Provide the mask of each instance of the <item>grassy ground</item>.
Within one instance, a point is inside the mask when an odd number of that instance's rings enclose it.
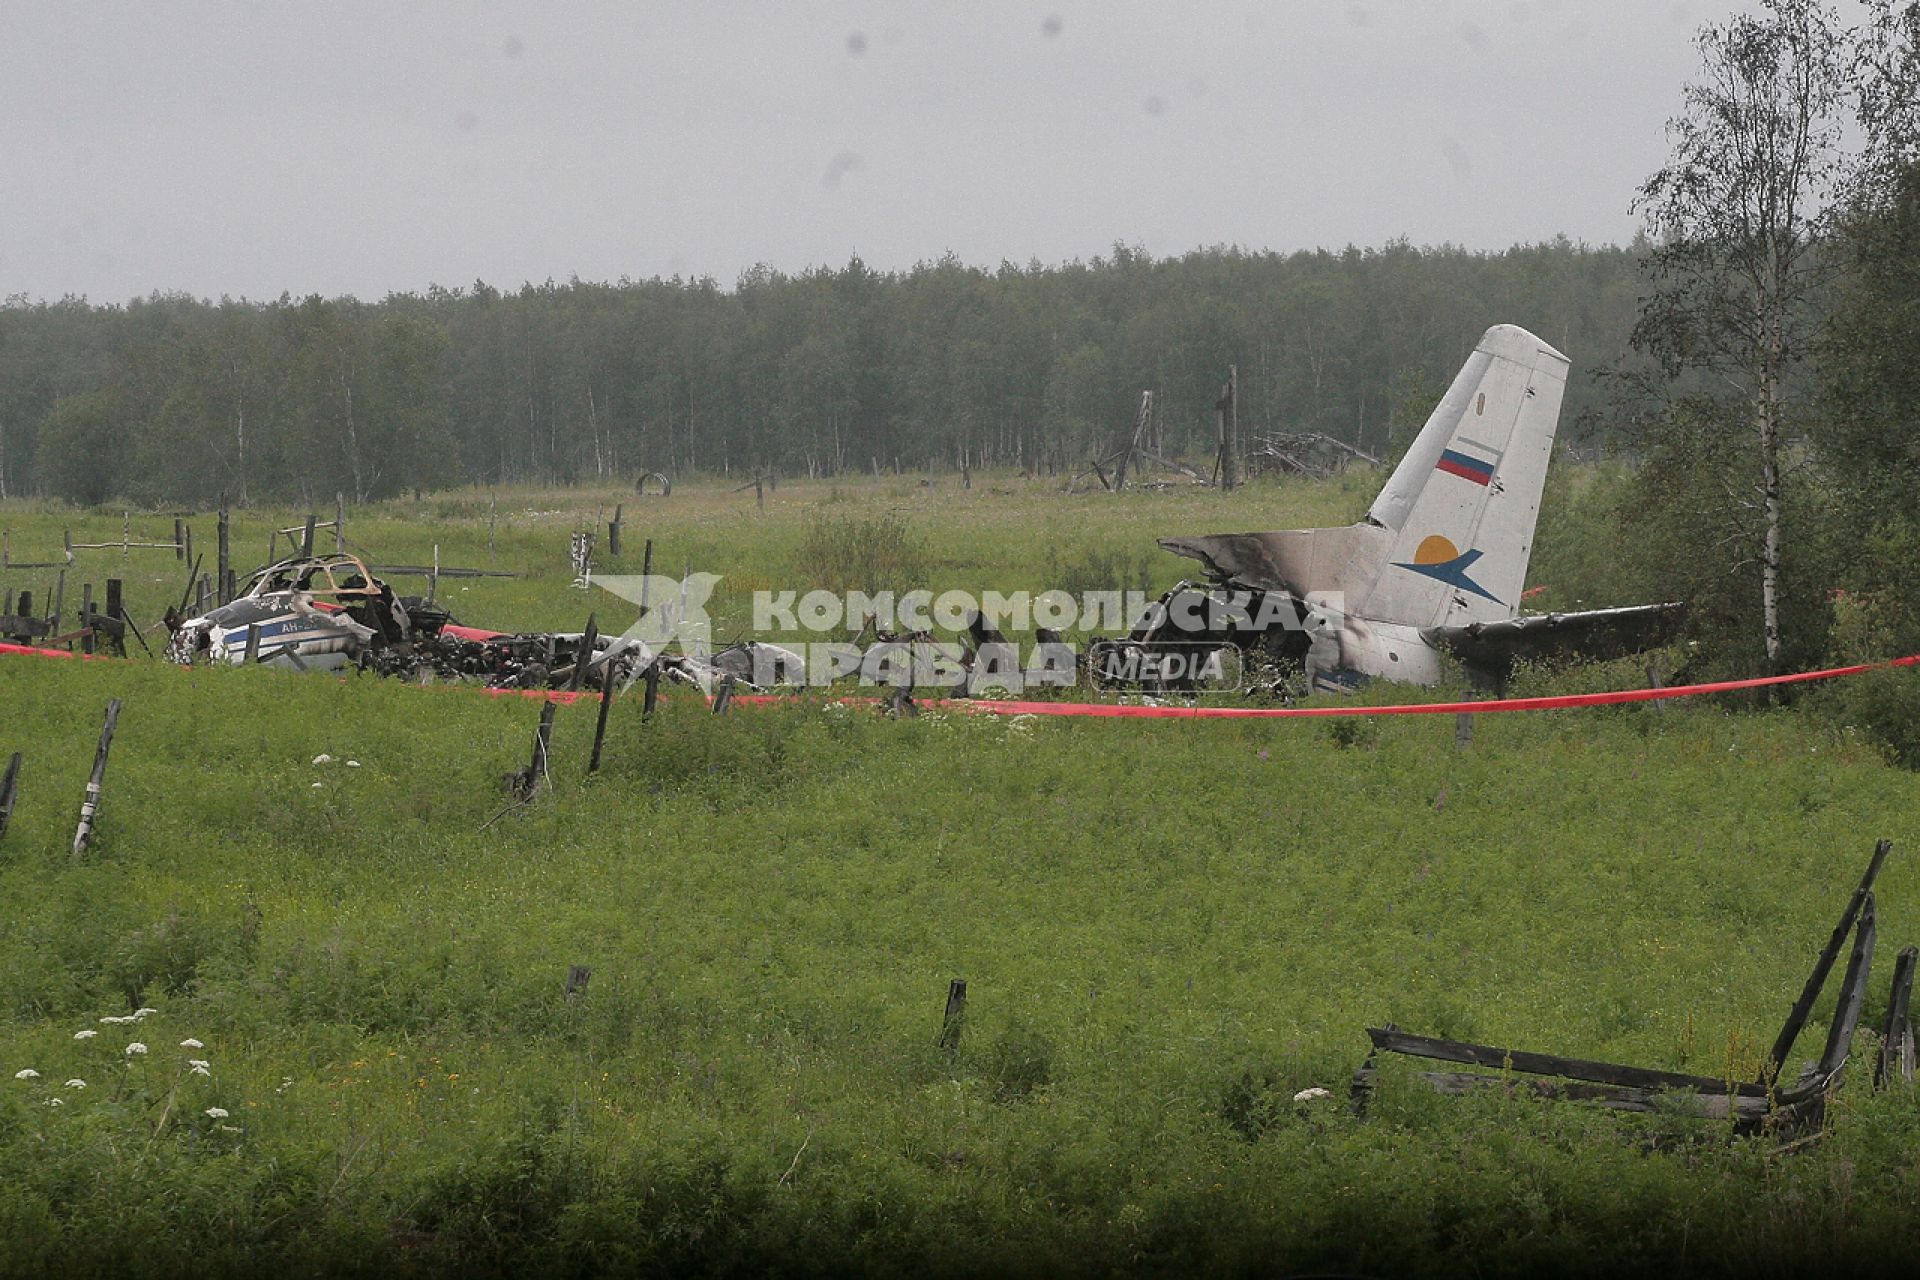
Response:
[[[1920,1203],[1920,1111],[1910,1090],[1872,1095],[1857,1069],[1820,1144],[1790,1155],[1672,1116],[1637,1121],[1572,1104],[1430,1098],[1392,1070],[1368,1119],[1341,1106],[1369,1023],[1717,1075],[1750,1076],[1878,835],[1902,841],[1882,881],[1878,1011],[1893,946],[1920,938],[1920,870],[1908,861],[1920,785],[1846,732],[1794,711],[1736,715],[1708,706],[1483,718],[1463,749],[1449,720],[1098,723],[931,715],[903,723],[817,702],[713,718],[684,696],[643,725],[635,703],[616,704],[602,774],[584,776],[591,708],[560,710],[551,793],[505,817],[498,775],[525,762],[534,704],[373,680],[0,659],[0,752],[26,751],[21,800],[0,858],[0,1272],[233,1270],[922,1271],[1795,1272],[1829,1256],[1851,1270],[1905,1269]],[[1340,490],[1074,500],[976,491],[843,494],[855,511],[908,508],[951,585],[1043,586],[1042,540],[1072,526],[1079,553],[1150,548],[1153,533],[1334,522],[1365,499]],[[787,485],[762,517],[746,495],[690,494],[628,508],[674,561],[783,584],[814,492]],[[469,584],[474,621],[545,627],[586,602],[566,581],[567,512],[501,523],[498,558],[529,577]],[[385,558],[485,562],[485,498],[426,522],[397,509],[350,520],[350,534]],[[65,852],[105,700],[125,700],[97,847],[78,863]],[[968,1018],[954,1055],[937,1044],[948,979],[969,980]],[[55,530],[72,517],[10,509],[12,529]],[[568,965],[593,967],[585,995],[563,995]]]

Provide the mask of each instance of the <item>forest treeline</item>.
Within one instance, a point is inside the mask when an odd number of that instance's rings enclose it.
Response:
[[[1164,445],[1195,459],[1216,449],[1215,403],[1230,365],[1238,368],[1240,435],[1315,430],[1378,453],[1425,414],[1488,324],[1511,321],[1533,329],[1574,358],[1564,431],[1590,433],[1603,392],[1592,371],[1623,356],[1635,321],[1641,247],[1595,247],[1560,239],[1494,253],[1407,245],[1284,254],[1219,248],[1160,258],[1122,244],[1089,262],[984,268],[946,258],[901,272],[876,272],[858,260],[793,275],[758,266],[726,289],[709,279],[528,284],[511,293],[483,284],[368,301],[313,296],[258,302],[157,295],[120,305],[10,298],[0,308],[0,495],[44,494],[89,504],[115,497],[153,505],[299,498],[341,492],[363,501],[443,485],[594,482],[759,469],[818,475],[896,467],[1074,469],[1133,420],[1141,390],[1154,390]]]

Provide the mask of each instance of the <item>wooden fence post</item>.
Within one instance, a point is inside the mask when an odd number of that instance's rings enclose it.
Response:
[[[91,628],[91,621],[93,613],[92,592],[92,583],[83,583],[82,602],[79,618],[80,629],[83,633],[80,638],[83,653],[91,654],[95,651],[94,638]]]
[[[232,599],[232,573],[230,547],[230,519],[228,509],[223,501],[218,514],[217,553],[217,568],[222,590],[222,604]]]
[[[520,794],[523,799],[531,799],[537,792],[542,780],[549,775],[549,753],[551,733],[556,711],[556,704],[550,700],[544,703],[537,729],[531,761],[523,776],[524,780]]]
[[[344,511],[345,505],[343,492],[336,492],[336,515],[334,525],[335,553],[344,553],[345,549],[344,528]]]
[[[643,709],[643,718],[650,718],[654,713],[657,704],[660,674],[659,656],[655,655],[654,659],[649,665],[645,674]]]
[[[1874,1088],[1883,1089],[1896,1078],[1904,1083],[1913,1083],[1916,1064],[1915,1042],[1910,1020],[1910,1006],[1917,954],[1915,946],[1906,946],[1897,956],[1881,1038],[1881,1045],[1874,1076]],[[3,830],[3,815],[0,815],[0,830]]]
[[[87,785],[71,850],[73,857],[82,856],[90,845],[98,816],[101,796],[110,748],[122,702],[115,698],[108,703],[91,774]]]
[[[260,627],[256,622],[248,625],[243,655],[243,665],[253,665],[259,660],[260,634]]]
[[[588,772],[590,774],[597,772],[601,759],[613,691],[612,673],[610,669],[603,669],[601,691],[595,731]]]
[[[624,504],[617,504],[615,513],[608,526],[608,549],[610,556],[617,558],[621,552],[621,538]]]
[[[585,630],[575,656],[567,686],[568,692],[579,691],[585,671],[592,659],[598,636],[596,614],[590,614]]]
[[[177,560],[185,560],[184,524],[182,518],[176,517],[174,521],[174,540]]]
[[[22,752],[13,752],[4,774],[0,776],[0,838],[4,837],[14,806],[17,792],[18,778],[22,761]]]
[[[723,680],[720,688],[714,700],[712,714],[718,716],[728,712],[735,688],[735,677],[731,674],[727,674]]]
[[[315,513],[309,512],[305,521],[302,537],[300,555],[304,558],[311,558],[314,550],[314,538],[317,520]]]
[[[942,1029],[939,1042],[941,1048],[950,1058],[957,1054],[964,1025],[967,999],[967,982],[963,979],[956,978],[951,980],[944,1013]]]
[[[106,582],[105,615],[110,622],[120,621],[123,616],[123,583],[121,579],[109,578]],[[119,656],[125,656],[124,635],[115,636],[110,633],[109,638]]]

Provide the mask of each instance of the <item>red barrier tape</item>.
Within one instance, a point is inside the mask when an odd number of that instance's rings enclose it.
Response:
[[[920,707],[992,714],[1114,718],[1258,719],[1272,718],[1481,713],[1549,710],[1646,702],[1839,678],[1877,670],[1920,665],[1920,655],[1910,655],[1881,663],[1863,664],[1776,676],[1649,689],[1623,690],[1600,693],[1421,704],[1268,708],[1184,706],[947,698],[919,702]],[[587,691],[483,689],[490,696],[540,699],[568,705],[598,694]],[[115,660],[106,655],[86,654],[0,642],[0,654],[62,659]],[[793,696],[735,695],[733,704],[762,706],[795,705]],[[879,697],[865,695],[832,700],[875,704]]]

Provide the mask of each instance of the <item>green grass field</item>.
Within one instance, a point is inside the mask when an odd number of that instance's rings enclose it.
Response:
[[[1919,782],[1828,716],[1701,705],[1483,717],[1461,747],[1450,716],[1335,722],[1089,722],[931,713],[907,722],[817,700],[714,718],[684,693],[643,723],[637,699],[615,704],[605,768],[586,777],[592,707],[560,709],[550,792],[509,814],[499,775],[526,762],[537,704],[468,691],[246,670],[0,658],[0,750],[27,756],[0,865],[0,1273],[110,1272],[902,1272],[1796,1273],[1824,1260],[1853,1271],[1905,1271],[1920,1233],[1920,1108],[1910,1088],[1874,1094],[1857,1059],[1821,1142],[1790,1153],[1685,1117],[1626,1118],[1573,1103],[1432,1098],[1394,1067],[1365,1119],[1343,1105],[1370,1024],[1713,1075],[1751,1076],[1878,836],[1900,841],[1881,883],[1877,1019],[1894,948],[1920,939]],[[502,494],[493,560],[522,578],[441,584],[464,620],[509,628],[576,626],[612,598],[569,586],[566,532],[625,499],[630,572],[651,535],[659,567],[727,573],[722,625],[738,625],[752,587],[793,585],[808,511],[903,512],[938,586],[1040,588],[1053,576],[1132,562],[1156,589],[1182,575],[1155,535],[1351,520],[1373,483],[1063,499],[1034,484],[977,480],[974,487],[783,485],[761,513],[748,494],[692,489],[667,499]],[[384,561],[488,564],[485,494],[350,514],[348,536]],[[78,862],[67,851],[103,704],[124,700],[96,847]],[[0,507],[15,556],[121,529],[121,515]],[[185,569],[151,551],[127,576],[136,617],[157,616]],[[948,980],[962,977],[971,997],[956,1053],[938,1045]],[[249,567],[286,511],[235,519]],[[1811,1056],[1832,1010],[1829,993],[1801,1045]],[[571,964],[593,968],[584,996],[562,991]]]

